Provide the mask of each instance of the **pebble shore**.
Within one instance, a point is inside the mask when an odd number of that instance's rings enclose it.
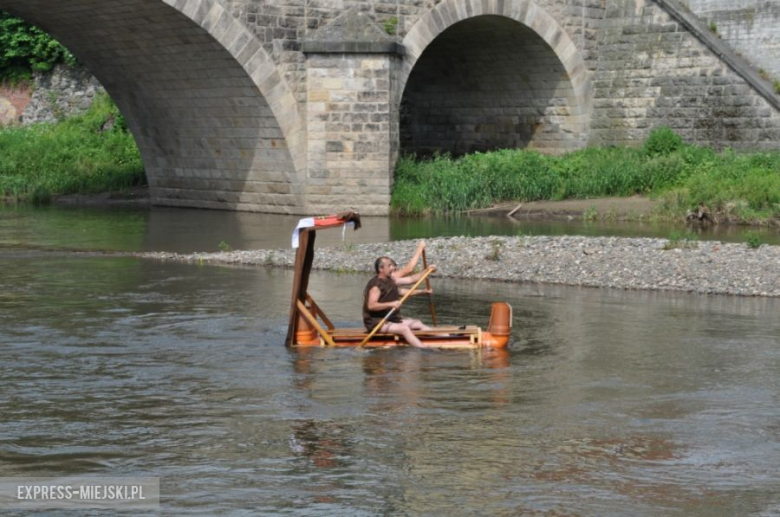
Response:
[[[525,237],[451,237],[426,239],[428,262],[438,266],[436,276],[509,282],[527,282],[624,289],[667,290],[727,295],[780,297],[780,246],[763,245],[753,250],[746,245],[706,241],[681,241],[675,246],[666,239],[564,236],[529,236]],[[414,253],[417,240],[370,244],[349,244],[341,246],[317,248],[313,268],[336,271],[373,274],[373,260],[382,255],[392,256],[402,266]],[[293,267],[295,249],[183,254],[157,252],[137,254],[145,258],[188,262],[276,267]]]

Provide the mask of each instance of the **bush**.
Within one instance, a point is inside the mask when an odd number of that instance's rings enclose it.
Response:
[[[652,130],[643,147],[646,154],[650,156],[663,155],[671,154],[681,148],[684,144],[683,139],[667,126],[662,126]]]
[[[754,249],[758,249],[762,245],[762,241],[761,237],[759,233],[754,231],[748,231],[745,235],[747,238],[747,244],[749,248]]]
[[[394,212],[404,214],[419,214],[478,208],[509,201],[553,200],[645,194],[659,199],[666,215],[682,218],[689,211],[703,205],[730,218],[748,221],[760,221],[780,216],[780,153],[737,154],[730,150],[718,153],[711,149],[686,144],[670,128],[658,128],[652,132],[641,149],[620,147],[583,149],[561,156],[545,156],[534,151],[506,150],[468,155],[458,159],[443,155],[419,161],[409,155],[399,159],[391,205]]]
[[[4,12],[0,10],[0,81],[6,81],[15,82],[29,80],[32,76],[32,71],[48,71],[56,64],[62,62],[71,65],[75,64],[75,59],[71,53],[49,35],[42,30]]]
[[[8,197],[45,204],[53,195],[75,193],[88,194],[127,189],[145,183],[144,171],[139,152],[134,140],[125,127],[116,107],[107,95],[97,97],[88,113],[53,124],[44,124],[0,130],[0,197]],[[102,130],[104,123],[111,119],[116,121],[112,129],[107,131]]]

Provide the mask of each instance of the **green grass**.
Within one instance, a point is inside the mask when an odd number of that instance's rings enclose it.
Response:
[[[780,153],[737,154],[729,150],[719,153],[711,149],[688,145],[668,128],[660,128],[653,131],[642,148],[588,148],[560,156],[546,156],[534,151],[506,150],[468,155],[455,159],[445,154],[421,161],[409,156],[401,158],[397,166],[391,208],[396,214],[417,215],[482,208],[501,202],[644,195],[659,199],[662,214],[673,218],[684,217],[688,210],[704,205],[712,211],[737,221],[760,222],[780,216]]]
[[[748,231],[745,235],[747,238],[747,244],[749,248],[754,249],[758,249],[763,244],[761,236],[758,232],[752,231]]]
[[[90,194],[111,191],[119,191],[146,183],[141,157],[134,140],[124,125],[124,121],[109,97],[104,95],[97,98],[87,113],[51,124],[40,124],[24,127],[12,127],[0,129],[0,197],[42,203],[59,194]],[[103,131],[102,126],[111,119],[116,121],[112,129]]]

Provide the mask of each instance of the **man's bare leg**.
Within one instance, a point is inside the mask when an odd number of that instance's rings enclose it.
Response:
[[[413,333],[411,328],[403,322],[401,323],[391,323],[385,324],[381,330],[386,333],[402,336],[406,342],[412,346],[420,348],[424,348],[425,346]]]
[[[413,330],[431,330],[431,328],[423,323],[419,320],[410,318],[403,318],[402,323],[406,325]]]

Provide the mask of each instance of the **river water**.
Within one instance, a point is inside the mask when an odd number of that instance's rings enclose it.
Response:
[[[780,514],[780,300],[439,280],[434,281],[436,308],[442,322],[486,324],[491,301],[506,300],[514,306],[513,342],[508,353],[413,350],[293,350],[283,347],[292,276],[288,270],[189,265],[109,256],[70,255],[64,249],[161,249],[185,251],[208,240],[286,247],[293,219],[199,211],[125,212],[76,210],[64,216],[27,209],[0,212],[0,476],[159,476],[164,513],[335,515],[770,515]],[[354,325],[359,318],[361,293],[366,277],[315,271],[310,291],[336,323]],[[356,234],[365,240],[395,238],[392,226],[378,219]],[[428,305],[414,299],[404,311],[424,317]]]
[[[0,203],[0,246],[4,248],[77,250],[162,251],[178,252],[217,251],[223,242],[234,249],[279,249],[289,247],[291,231],[301,217],[249,213],[155,207],[138,209],[120,208],[7,206]],[[682,233],[687,229],[678,225],[659,222],[640,222],[524,219],[514,220],[504,217],[475,217],[396,219],[363,217],[363,230],[346,234],[347,241],[356,243],[449,236],[522,235],[570,235],[668,238],[673,232]],[[780,229],[720,225],[692,230],[701,240],[717,240],[729,242],[745,242],[747,231],[754,231],[763,243],[780,245]],[[342,235],[336,232],[318,236],[318,245],[333,245],[342,243]]]

